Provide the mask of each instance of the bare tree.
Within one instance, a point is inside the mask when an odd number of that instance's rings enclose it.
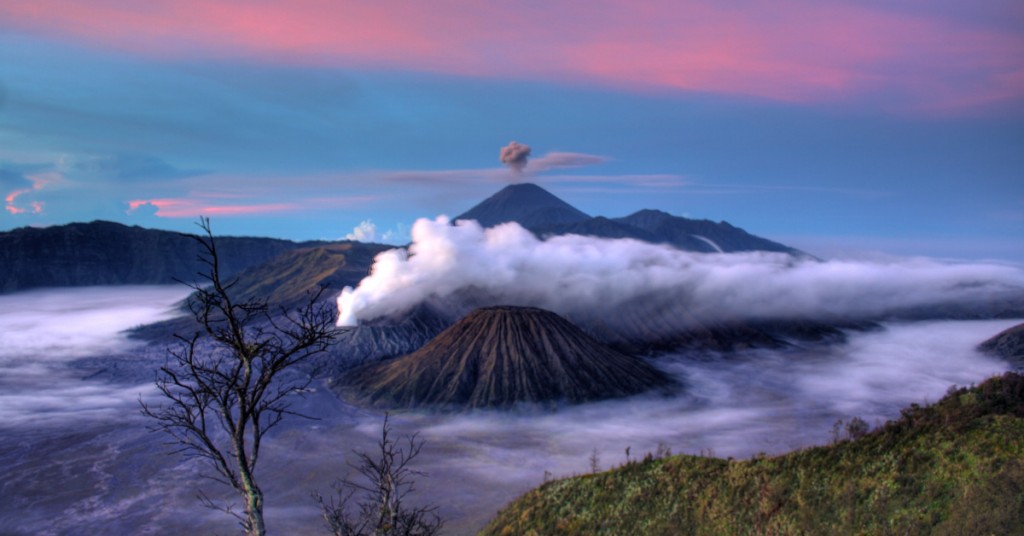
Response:
[[[414,490],[414,477],[424,474],[413,470],[408,466],[419,454],[424,442],[417,440],[416,434],[405,437],[404,447],[392,437],[388,414],[385,414],[381,438],[378,443],[379,451],[372,456],[362,452],[356,452],[358,463],[349,465],[362,476],[362,482],[343,479],[334,483],[335,498],[326,499],[317,492],[312,493],[314,499],[320,506],[323,518],[334,536],[432,536],[438,534],[444,523],[437,515],[435,506],[409,508],[404,502],[406,496]],[[357,493],[361,495],[357,503],[353,498]]]
[[[844,439],[841,432],[845,429],[845,440],[856,440],[862,438],[870,432],[871,426],[863,419],[856,416],[844,422],[843,419],[838,419],[833,425],[831,430],[832,444],[837,444]]]
[[[842,438],[842,429],[844,421],[840,418],[835,421],[832,426],[830,434],[832,444],[838,444]]]
[[[845,430],[848,438],[852,440],[856,440],[865,436],[870,430],[870,426],[866,421],[859,417],[853,417],[845,424]]]
[[[266,300],[254,299],[235,301],[232,291],[235,281],[226,281],[220,270],[218,251],[208,218],[201,218],[198,224],[204,235],[191,235],[201,246],[200,261],[204,267],[199,282],[188,284],[194,291],[188,301],[188,306],[200,326],[190,337],[175,335],[181,345],[169,351],[168,362],[158,370],[156,386],[165,399],[162,406],[150,406],[140,399],[143,414],[155,419],[154,429],[171,434],[180,454],[207,461],[215,473],[204,475],[228,486],[238,493],[244,505],[244,515],[233,512],[230,507],[217,506],[204,493],[199,496],[205,505],[223,510],[238,518],[247,536],[263,536],[266,532],[263,516],[264,498],[255,473],[265,435],[288,415],[299,415],[290,409],[290,397],[302,392],[313,381],[310,374],[281,375],[325,349],[335,337],[333,310],[317,302],[323,289],[310,295],[306,303],[297,310],[272,315]]]

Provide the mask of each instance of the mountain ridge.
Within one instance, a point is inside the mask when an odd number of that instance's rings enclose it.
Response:
[[[519,183],[507,186],[459,216],[454,220],[475,220],[486,228],[513,221],[542,238],[553,235],[574,234],[604,238],[629,238],[656,244],[666,244],[682,250],[707,253],[760,251],[779,252],[801,257],[812,258],[808,253],[750,233],[725,221],[715,222],[705,219],[697,220],[673,215],[657,209],[642,209],[624,217],[589,216],[536,184],[530,183]]]
[[[140,284],[173,284],[179,281],[192,281],[203,266],[196,260],[201,250],[193,239],[180,233],[97,220],[89,223],[73,223],[42,228],[23,227],[0,234],[0,290],[0,294],[42,287]],[[248,267],[265,262],[288,250],[325,244],[321,241],[294,242],[276,238],[217,236],[222,274],[230,276]]]
[[[181,233],[98,220],[86,223],[72,223],[41,228],[22,227],[0,233],[0,294],[42,287],[142,284],[172,284],[178,281],[192,281],[202,268],[197,259],[200,250],[193,240]],[[725,222],[714,223],[708,220],[691,220],[648,208],[621,218],[591,217],[536,184],[520,183],[505,187],[456,218],[477,220],[486,227],[514,220],[540,237],[568,233],[608,238],[630,238],[652,243],[661,243],[692,251],[711,252],[718,250],[707,241],[713,242],[724,251],[766,250],[802,254],[797,250],[750,234]],[[316,240],[298,242],[275,238],[236,236],[217,236],[223,275],[230,277],[244,270],[273,260],[286,251],[344,243]],[[348,276],[361,272],[369,273],[373,255],[346,260]],[[279,266],[283,275],[292,271]],[[374,245],[382,250],[388,246]]]

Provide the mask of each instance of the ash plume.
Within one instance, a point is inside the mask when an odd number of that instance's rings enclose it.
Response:
[[[354,326],[361,321],[402,313],[423,302],[472,297],[472,306],[503,305],[535,306],[554,311],[580,324],[624,330],[638,328],[671,331],[698,323],[774,319],[875,319],[913,310],[940,311],[945,307],[976,308],[986,315],[1010,301],[1018,306],[1024,302],[1024,271],[1015,267],[991,264],[950,264],[920,259],[883,262],[802,260],[783,253],[758,252],[703,254],[627,239],[611,239],[566,235],[540,240],[514,222],[483,230],[475,221],[459,221],[452,226],[444,216],[436,220],[420,219],[412,226],[412,244],[408,250],[390,250],[377,256],[371,274],[354,289],[346,288],[338,298],[340,326]]]
[[[506,165],[517,174],[521,174],[524,170],[528,163],[528,159],[531,153],[531,148],[527,145],[518,143],[512,140],[509,144],[501,148],[499,156],[501,162]]]
[[[601,156],[582,153],[562,152],[550,152],[543,156],[532,160],[531,173],[538,173],[549,170],[572,169],[576,168],[602,164],[608,161],[608,158]]]

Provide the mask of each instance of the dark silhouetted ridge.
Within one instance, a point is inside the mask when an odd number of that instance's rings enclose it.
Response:
[[[358,397],[372,404],[387,407],[434,407],[452,409],[494,407],[509,407],[517,403],[574,403],[633,395],[658,387],[668,387],[672,382],[668,377],[641,359],[606,348],[556,313],[534,308],[501,306],[477,309],[444,331],[419,350],[398,359],[357,369],[346,378],[346,384],[355,390]]]
[[[12,292],[33,288],[102,285],[149,284],[173,284],[177,281],[192,281],[204,267],[197,260],[200,249],[194,240],[179,233],[124,225],[104,220],[40,228],[19,228],[0,234],[0,292]],[[268,261],[286,251],[321,244],[317,242],[298,243],[279,239],[248,237],[216,236],[223,276],[231,276],[246,268]]]

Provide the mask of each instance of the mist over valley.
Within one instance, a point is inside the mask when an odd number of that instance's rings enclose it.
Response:
[[[938,400],[952,384],[968,385],[1012,367],[1009,363],[976,350],[978,343],[1021,320],[885,322],[876,330],[849,332],[847,342],[731,353],[693,352],[660,355],[652,364],[687,387],[680,396],[646,395],[548,410],[523,407],[513,411],[481,410],[465,413],[401,412],[395,415],[396,431],[420,433],[426,444],[417,468],[429,474],[418,481],[418,497],[444,497],[439,503],[451,534],[472,533],[507,502],[543,481],[545,470],[555,477],[588,472],[590,451],[596,447],[602,469],[624,464],[627,446],[635,457],[667,445],[673,452],[745,458],[762,452],[776,454],[827,441],[833,421],[858,416],[872,423],[897,416],[906,404]],[[154,534],[190,530],[231,531],[231,518],[196,507],[195,489],[217,495],[219,487],[200,477],[199,464],[174,457],[162,434],[150,433],[137,409],[137,396],[152,396],[152,384],[125,384],[94,375],[100,362],[80,359],[89,354],[106,359],[126,359],[141,371],[161,365],[165,357],[159,349],[143,349],[118,332],[127,325],[122,304],[148,302],[149,319],[160,318],[184,296],[180,289],[104,288],[40,291],[3,296],[4,304],[18,303],[19,312],[0,315],[6,326],[18,318],[21,331],[37,340],[70,318],[52,315],[54,304],[91,320],[79,331],[65,329],[68,343],[8,345],[4,354],[5,384],[0,462],[5,468],[0,523],[14,534],[72,534],[77,532]],[[276,532],[318,532],[317,512],[307,493],[328,488],[333,479],[347,474],[352,449],[370,449],[378,434],[382,411],[346,403],[319,380],[296,409],[320,420],[293,419],[269,439],[264,476],[266,493],[275,500],[268,509],[269,527]],[[104,343],[78,350],[75,334],[84,337],[102,336]],[[40,350],[65,357],[38,367]],[[7,390],[9,378],[20,380],[15,391]],[[66,483],[56,488],[49,484],[56,479]]]
[[[759,238],[726,225],[714,227],[724,234],[698,239],[698,250],[616,226],[610,236],[549,233],[551,221],[528,215],[551,194],[532,188],[498,192],[502,206],[488,228],[470,220],[422,219],[413,226],[411,245],[398,249],[342,243],[289,248],[275,258],[238,271],[237,295],[264,297],[285,308],[319,285],[327,287],[319,305],[337,311],[339,337],[315,363],[319,372],[303,396],[293,396],[294,411],[315,419],[289,418],[269,436],[259,475],[267,497],[268,528],[275,533],[318,532],[319,511],[308,495],[351,473],[352,450],[372,450],[386,406],[392,408],[395,433],[417,433],[426,444],[415,468],[427,474],[418,480],[414,500],[433,498],[450,534],[473,534],[509,501],[546,480],[614,467],[656,451],[745,459],[762,453],[775,455],[830,442],[833,423],[858,417],[875,426],[896,417],[905,406],[939,400],[952,385],[969,385],[1022,365],[997,353],[978,350],[982,341],[1024,322],[1024,270],[1008,264],[899,259],[882,262],[824,260],[786,246],[745,250]],[[175,455],[164,434],[149,432],[137,402],[160,403],[151,378],[167,360],[171,336],[197,329],[181,306],[190,290],[183,286],[89,286],[30,290],[0,295],[0,387],[0,466],[4,467],[0,524],[12,534],[139,533],[232,530],[233,519],[196,505],[196,489],[227,501],[232,496],[204,477],[202,464]],[[565,209],[558,218],[580,221],[591,216]],[[299,377],[315,369],[303,366],[288,373]],[[679,229],[693,221],[671,216]],[[586,360],[600,357],[605,365],[591,367]]]

